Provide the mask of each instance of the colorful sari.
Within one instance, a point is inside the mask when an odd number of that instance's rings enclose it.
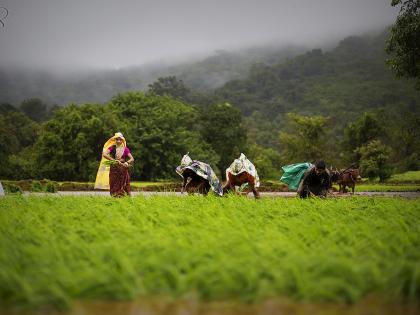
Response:
[[[102,156],[102,157],[97,174],[94,188],[97,189],[110,190],[111,196],[118,197],[130,195],[131,191],[130,180],[130,176],[127,168],[122,165],[118,164],[112,165],[107,165],[104,161],[109,161]],[[116,148],[116,143],[115,139],[120,137],[123,141],[122,146],[118,148],[120,155],[117,159],[125,161],[127,157],[130,152],[126,145],[126,141],[121,133],[114,133],[116,134],[106,142],[103,147],[103,153],[109,152],[110,153],[113,147]],[[116,153],[114,151],[114,159]]]
[[[131,195],[130,177],[129,173],[128,168],[120,164],[110,165],[109,177],[110,195],[114,197],[122,197],[127,195]]]

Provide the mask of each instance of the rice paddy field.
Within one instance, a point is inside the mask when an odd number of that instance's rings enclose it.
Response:
[[[389,183],[410,183],[414,184],[415,183],[420,184],[420,170],[418,171],[410,171],[403,173],[399,174],[395,174],[391,176],[392,177],[386,181]]]
[[[99,197],[45,197],[10,195],[0,199],[0,309],[34,311],[41,309],[70,310],[81,301],[132,301],[162,297],[174,299],[192,299],[200,302],[228,301],[234,303],[260,303],[275,298],[283,298],[301,303],[320,303],[356,304],[367,298],[418,307],[420,302],[420,199],[354,197],[329,199],[265,198],[258,200],[233,196],[223,198],[192,196],[185,198],[166,196],[125,198],[119,199]]]
[[[366,183],[359,183],[361,184],[356,184],[355,191],[356,192],[419,192],[420,190],[420,185],[418,184],[402,184],[394,185],[388,184]],[[338,192],[338,185],[333,185]],[[352,190],[347,187],[346,189],[349,193]]]

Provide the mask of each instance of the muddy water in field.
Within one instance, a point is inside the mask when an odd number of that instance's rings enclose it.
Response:
[[[373,299],[367,299],[356,304],[349,305],[345,304],[309,303],[298,303],[287,300],[276,299],[270,300],[257,304],[243,304],[223,302],[215,302],[205,303],[194,300],[174,300],[158,298],[154,299],[142,299],[132,302],[76,302],[70,311],[64,312],[46,311],[46,310],[34,312],[20,312],[14,311],[2,312],[0,309],[0,315],[114,315],[322,315],[415,315],[420,314],[420,306],[408,305],[380,301]]]

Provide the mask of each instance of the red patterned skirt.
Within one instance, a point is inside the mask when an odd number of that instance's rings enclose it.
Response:
[[[121,165],[111,165],[109,175],[110,192],[111,196],[116,197],[122,197],[127,195],[131,195],[130,178],[129,171],[128,173],[128,168]]]

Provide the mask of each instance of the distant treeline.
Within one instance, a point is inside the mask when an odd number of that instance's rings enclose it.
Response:
[[[47,178],[57,180],[94,180],[103,144],[115,131],[123,131],[136,160],[133,179],[150,180],[176,178],[174,170],[183,154],[189,151],[192,158],[209,162],[220,175],[242,151],[254,162],[262,178],[279,178],[283,164],[324,159],[328,165],[344,167],[355,162],[362,167],[362,175],[384,179],[393,172],[420,169],[420,91],[414,89],[412,82],[395,79],[385,64],[386,55],[383,49],[387,33],[373,37],[351,37],[344,39],[332,52],[314,50],[275,64],[254,64],[246,78],[227,82],[222,88],[205,92],[193,88],[175,76],[163,77],[150,84],[146,92],[123,92],[104,104],[72,104],[62,107],[45,105],[44,100],[29,99],[13,106],[4,102],[0,108],[0,139],[2,146],[0,161],[0,178],[16,179],[25,178]]]
[[[219,175],[223,175],[225,169],[243,151],[254,163],[263,179],[279,178],[281,165],[323,158],[331,165],[342,167],[351,163],[359,163],[365,176],[386,178],[394,171],[419,169],[420,136],[419,132],[420,116],[399,109],[392,112],[380,111],[361,114],[356,121],[347,124],[340,135],[334,134],[334,119],[321,116],[306,116],[288,113],[284,128],[277,132],[275,128],[270,131],[270,124],[261,120],[261,125],[243,118],[238,108],[227,103],[204,106],[190,105],[170,97],[132,92],[118,95],[105,105],[96,104],[70,105],[55,109],[47,120],[39,123],[33,120],[20,110],[4,104],[0,105],[0,140],[2,147],[0,154],[0,179],[46,178],[61,181],[94,181],[104,142],[116,131],[122,131],[136,160],[133,171],[133,179],[140,180],[170,179],[176,177],[175,169],[184,153],[190,152],[191,157],[211,164]],[[272,146],[259,143],[270,132],[270,137],[278,139]]]

